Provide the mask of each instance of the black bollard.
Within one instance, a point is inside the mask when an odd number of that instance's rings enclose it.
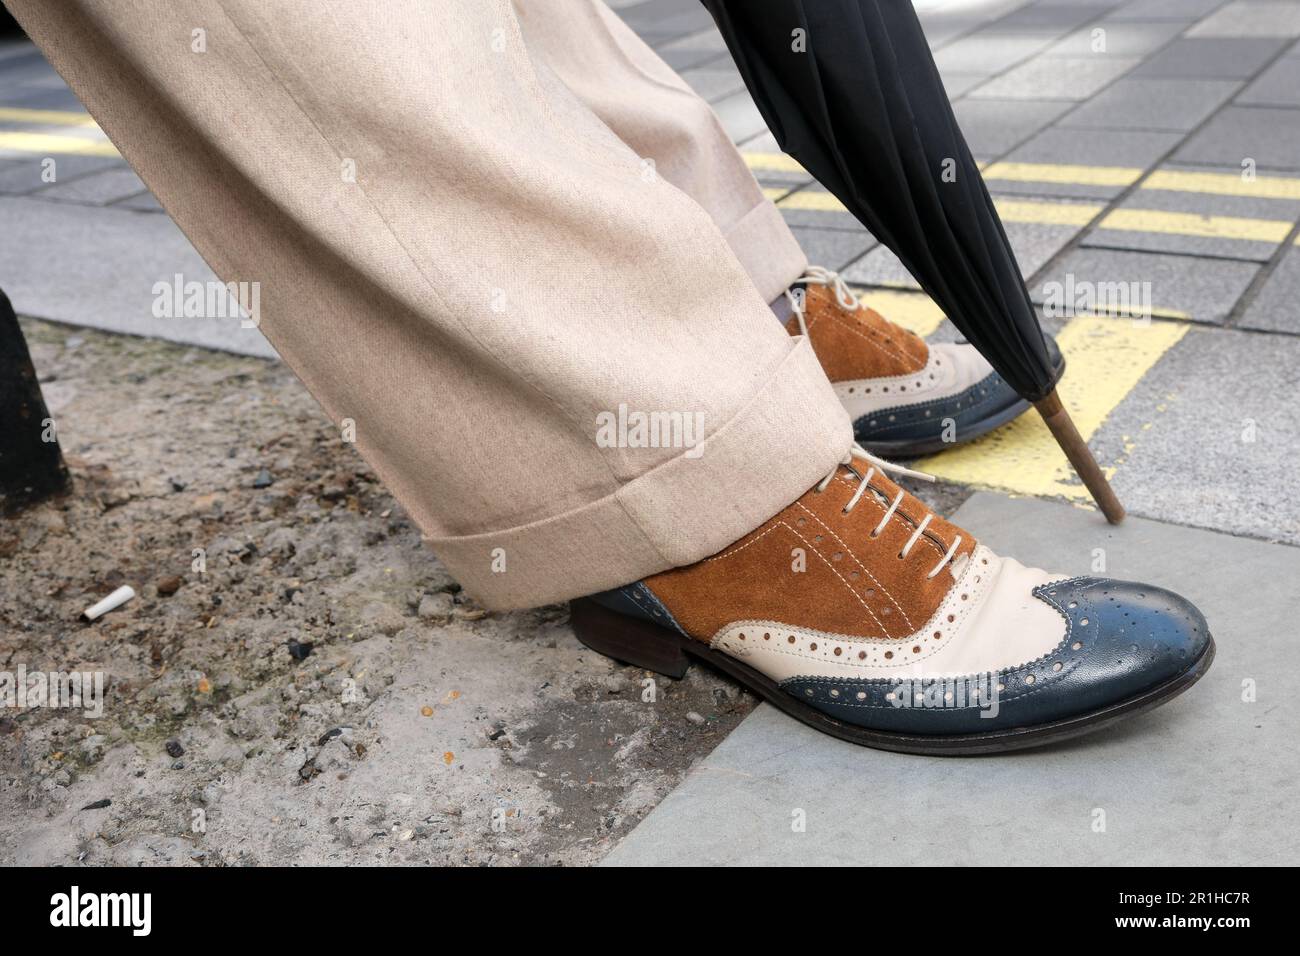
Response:
[[[0,290],[0,513],[11,514],[25,506],[66,490],[69,478],[56,438],[54,426],[43,398],[28,348],[9,299]]]

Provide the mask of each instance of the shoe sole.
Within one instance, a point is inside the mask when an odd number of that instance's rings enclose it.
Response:
[[[938,437],[916,441],[900,440],[895,441],[870,439],[859,434],[855,422],[855,437],[866,450],[885,458],[915,458],[936,453],[974,440],[1004,425],[1017,418],[1031,407],[1031,403],[1022,398],[1013,403],[968,426],[957,433],[953,441],[947,443]],[[1058,380],[1066,366],[1063,360],[1057,368]],[[873,413],[858,420],[872,417]]]
[[[804,703],[782,690],[774,681],[749,666],[700,642],[645,621],[614,612],[587,598],[571,601],[571,621],[575,634],[584,645],[601,654],[624,663],[678,679],[684,676],[694,659],[728,675],[788,715],[817,730],[850,743],[886,751],[931,756],[971,756],[1011,752],[1050,745],[1102,729],[1121,720],[1151,710],[1188,689],[1208,671],[1216,652],[1213,638],[1188,670],[1129,699],[1080,715],[1043,724],[967,735],[924,735],[874,730],[843,722]]]

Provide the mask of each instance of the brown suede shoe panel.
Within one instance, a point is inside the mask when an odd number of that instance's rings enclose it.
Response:
[[[928,359],[928,349],[923,339],[911,332],[890,322],[873,310],[862,306],[852,313],[840,305],[832,288],[812,284],[806,291],[806,322],[812,347],[829,379],[834,382],[912,374],[924,368]],[[801,334],[797,317],[793,315],[785,326],[792,336]]]
[[[975,547],[973,536],[935,516],[904,559],[898,556],[918,524],[929,512],[919,500],[908,494],[877,537],[871,537],[899,489],[894,482],[875,472],[870,488],[847,515],[842,511],[858,488],[858,479],[843,468],[823,493],[813,489],[750,534],[711,558],[648,578],[645,582],[689,635],[708,642],[721,628],[738,620],[761,620],[869,639],[901,639],[916,632],[932,616],[954,582],[950,567]],[[962,539],[953,560],[933,578],[927,577],[959,534]],[[859,461],[854,466],[863,474],[869,466]]]

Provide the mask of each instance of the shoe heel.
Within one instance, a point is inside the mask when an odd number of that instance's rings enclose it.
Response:
[[[596,652],[624,663],[674,678],[683,678],[691,662],[683,649],[684,638],[674,632],[647,622],[614,612],[587,598],[571,601],[571,625],[580,642]]]

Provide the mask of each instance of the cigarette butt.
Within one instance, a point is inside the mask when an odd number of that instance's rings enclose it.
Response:
[[[132,587],[123,585],[114,591],[106,597],[83,612],[82,617],[88,621],[93,621],[110,611],[119,607],[136,596]]]

